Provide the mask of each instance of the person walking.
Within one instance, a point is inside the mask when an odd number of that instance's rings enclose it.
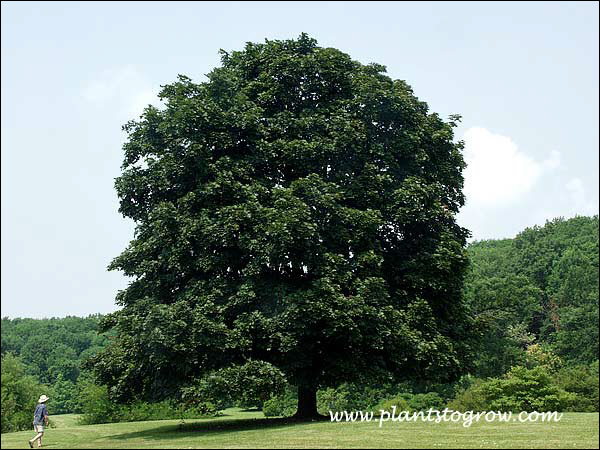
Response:
[[[38,447],[42,447],[42,438],[44,431],[44,426],[48,427],[48,411],[46,403],[49,399],[46,395],[41,395],[36,406],[34,413],[34,418],[33,422],[34,430],[37,434],[34,438],[28,441],[30,448],[33,448],[33,444],[37,439],[38,443]]]

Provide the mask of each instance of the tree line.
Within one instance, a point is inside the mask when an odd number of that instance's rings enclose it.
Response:
[[[598,360],[599,342],[598,313],[598,280],[599,260],[598,237],[598,216],[590,217],[580,216],[568,220],[560,219],[549,221],[542,227],[527,228],[513,239],[479,241],[472,243],[468,249],[470,264],[464,287],[465,299],[475,316],[484,327],[481,356],[477,359],[474,373],[478,376],[496,376],[506,372],[513,366],[525,364],[528,349],[539,347],[553,353],[568,365],[589,364]]]

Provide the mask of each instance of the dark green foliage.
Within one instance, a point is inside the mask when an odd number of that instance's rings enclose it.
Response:
[[[218,370],[199,380],[188,387],[182,389],[182,401],[188,405],[194,405],[208,400],[222,408],[235,403],[244,408],[262,407],[263,403],[271,397],[281,394],[285,387],[286,381],[282,372],[270,364],[259,361],[250,361],[240,366],[232,366]]]
[[[291,386],[287,386],[283,393],[277,396],[275,396],[264,402],[262,410],[264,415],[267,417],[288,417],[293,415],[297,410],[297,405],[298,401],[297,390]]]
[[[471,265],[463,287],[465,230],[455,225],[454,215],[462,204],[461,145],[452,142],[456,117],[445,123],[414,96],[406,82],[389,79],[380,65],[361,65],[335,49],[321,48],[304,34],[297,40],[248,44],[243,52],[223,53],[223,65],[210,73],[208,82],[197,84],[183,76],[163,89],[164,111],[149,107],[139,121],[128,123],[123,172],[116,182],[122,213],[138,223],[133,242],[110,266],[133,277],[129,287],[117,296],[120,311],[105,318],[103,328],[116,334],[109,349],[107,336],[96,333],[100,317],[53,319],[2,319],[2,356],[12,351],[23,362],[24,384],[48,383],[55,401],[52,412],[78,411],[80,387],[99,399],[98,417],[132,417],[112,401],[138,402],[184,398],[188,405],[205,410],[234,403],[286,413],[297,395],[288,393],[265,400],[280,390],[284,379],[319,393],[319,409],[365,409],[401,392],[425,393],[435,390],[446,400],[458,385],[449,383],[469,368],[476,377],[500,377],[517,365],[508,378],[477,382],[458,399],[464,404],[517,408],[525,403],[588,411],[598,404],[598,216],[557,219],[523,231],[515,239],[475,242],[467,248]],[[22,384],[3,382],[3,429],[21,409]],[[110,386],[96,391],[80,381],[85,360],[101,352],[92,362],[100,381]],[[475,364],[470,363],[476,333],[483,335]],[[522,387],[524,382],[540,387],[538,396]]]
[[[522,367],[515,367],[504,377],[500,379],[491,379],[482,385],[482,393],[488,405],[490,410],[509,411],[564,411],[570,409],[575,402],[575,397],[572,393],[568,393],[553,383],[549,374],[542,368],[527,369]]]
[[[331,411],[335,412],[352,411],[378,411],[392,405],[396,405],[398,410],[418,411],[432,408],[436,409],[443,408],[446,401],[438,392],[418,393],[406,392],[410,387],[406,384],[395,385],[389,384],[378,386],[373,386],[349,383],[345,383],[335,388],[328,388],[318,391],[318,409],[320,413],[326,415]],[[280,395],[273,397],[264,404],[263,411],[267,417],[282,416],[290,416],[296,411],[297,394],[289,387]]]
[[[431,393],[420,394],[402,393],[383,401],[374,408],[374,412],[378,413],[382,410],[392,412],[394,405],[396,408],[396,412],[405,411],[413,412],[424,411],[431,409],[440,411],[444,409],[446,402],[435,392],[429,392]]]
[[[486,381],[482,379],[474,379],[469,385],[458,392],[454,398],[448,404],[448,408],[453,410],[465,412],[468,411],[491,411],[488,400],[485,394],[484,386]]]
[[[431,392],[427,393],[419,394],[414,394],[408,398],[408,405],[410,411],[426,411],[430,409],[442,410],[445,405],[445,401],[441,398],[439,394],[435,392]]]
[[[382,411],[394,412],[394,407],[396,413],[403,411],[409,411],[410,409],[407,396],[408,398],[412,394],[398,394],[390,398],[383,400],[377,405],[373,409],[374,412],[378,414]]]
[[[93,315],[85,318],[73,317],[45,319],[11,319],[3,318],[1,331],[2,341],[2,354],[10,352],[20,356],[26,367],[27,373],[33,375],[42,382],[52,384],[60,377],[64,380],[77,381],[81,368],[81,364],[86,358],[94,354],[106,345],[107,339],[104,335],[98,335],[98,325],[101,315]]]
[[[356,411],[360,410],[367,411],[373,408],[384,398],[388,398],[394,395],[402,386],[387,384],[379,386],[374,386],[351,383],[345,383],[335,388],[328,388],[318,392],[318,408],[321,413],[326,414],[330,411]]]
[[[75,413],[80,412],[80,405],[79,390],[76,384],[72,381],[63,379],[61,374],[52,386],[52,410],[53,414]]]
[[[122,175],[115,181],[122,213],[137,223],[135,236],[126,250],[109,266],[133,278],[128,288],[117,296],[122,309],[105,320],[105,329],[114,329],[118,336],[114,346],[96,358],[95,369],[102,382],[111,386],[111,394],[123,401],[139,395],[149,400],[175,396],[181,388],[212,371],[253,360],[269,362],[282,371],[288,380],[312,397],[318,388],[363,379],[457,378],[469,366],[473,338],[472,323],[461,301],[467,231],[456,224],[454,215],[464,203],[461,144],[452,140],[457,116],[446,123],[415,97],[406,82],[387,78],[383,65],[362,65],[336,49],[320,47],[304,34],[299,39],[246,45],[245,50],[222,54],[222,65],[208,74],[208,82],[194,83],[183,75],[159,94],[167,107],[162,111],[149,106],[141,118],[124,126],[128,134]]]
[[[543,304],[544,314],[540,319],[540,336],[551,342],[557,353],[566,360],[575,363],[590,363],[598,359],[599,251],[599,227],[598,216],[592,217],[578,217],[569,220],[557,219],[547,222],[545,226],[526,230],[515,238],[512,254],[516,271],[525,274],[536,286],[544,291],[545,295]]]
[[[106,423],[119,422],[121,417],[121,405],[119,405],[109,399],[107,387],[94,384],[90,382],[81,383],[81,389],[80,393],[81,397],[82,410],[83,414],[81,418],[82,424]]]
[[[576,401],[572,408],[574,411],[585,412],[598,412],[599,408],[599,379],[598,360],[594,363],[587,366],[582,366],[566,367],[558,371],[554,376],[557,384],[563,389],[577,395]]]
[[[190,407],[189,405],[178,404],[168,400],[160,402],[150,403],[139,401],[134,401],[127,404],[117,404],[109,398],[107,387],[87,382],[83,382],[81,392],[82,407],[83,413],[79,422],[87,425],[91,424],[169,419],[185,419],[211,417],[216,414],[216,407],[207,402]]]
[[[101,315],[93,315],[85,318],[73,317],[45,319],[13,319],[3,318],[1,331],[2,343],[2,355],[11,352],[21,359],[25,373],[33,376],[38,382],[48,385],[51,390],[53,399],[51,409],[53,414],[79,412],[78,392],[77,385],[84,362],[103,348],[108,340],[106,336],[98,334],[98,325]]]
[[[465,295],[481,324],[487,328],[482,341],[485,358],[478,358],[476,372],[482,376],[490,376],[500,373],[504,373],[517,363],[522,363],[524,356],[523,350],[536,339],[531,332],[535,321],[542,309],[543,292],[539,289],[530,285],[528,279],[523,276],[508,275],[503,277],[478,278],[467,283],[465,287]]]
[[[526,349],[535,342],[550,348],[567,364],[589,364],[598,359],[598,288],[599,284],[598,239],[598,216],[548,221],[545,226],[526,229],[514,239],[476,242],[467,247],[471,263],[465,282],[465,299],[481,325],[485,327],[480,355],[476,362],[476,376],[500,376],[515,365],[526,365]]]
[[[588,412],[598,411],[598,363],[591,366],[583,366],[562,369],[556,373],[551,373],[544,367],[538,367],[530,369],[523,367],[515,367],[507,374],[500,378],[492,378],[485,380],[477,380],[468,388],[458,393],[455,399],[449,403],[448,407],[455,410],[466,411],[470,410],[479,411],[558,411],[565,412],[569,411]]]
[[[38,399],[40,395],[49,393],[48,388],[36,381],[34,377],[25,374],[25,368],[19,359],[10,353],[2,355],[1,364],[1,432],[18,431],[32,428],[33,413]]]

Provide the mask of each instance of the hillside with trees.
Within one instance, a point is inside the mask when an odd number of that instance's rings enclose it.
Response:
[[[598,216],[550,220],[542,227],[528,228],[512,239],[481,241],[472,243],[468,250],[471,263],[465,282],[465,298],[472,312],[485,327],[483,338],[483,350],[477,360],[475,375],[480,376],[498,376],[508,371],[511,366],[525,364],[528,349],[535,345],[553,353],[567,364],[590,364],[598,359],[598,316],[599,280]]]

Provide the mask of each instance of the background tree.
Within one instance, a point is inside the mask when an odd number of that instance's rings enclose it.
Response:
[[[502,376],[511,366],[526,363],[526,348],[534,342],[555,353],[569,365],[588,365],[598,360],[599,262],[598,216],[590,217],[579,216],[568,220],[561,218],[547,221],[545,225],[525,229],[513,239],[483,241],[471,243],[467,249],[471,264],[465,280],[465,298],[473,313],[486,325],[482,348],[476,360],[476,376]]]
[[[509,275],[503,276],[479,277],[475,278],[470,274],[469,281],[465,286],[465,299],[481,324],[485,325],[486,331],[482,340],[481,352],[476,361],[476,371],[479,376],[485,377],[505,373],[513,366],[524,362],[526,348],[535,341],[536,337],[533,330],[537,318],[542,309],[542,291],[534,286],[530,285],[529,280],[524,276]]]
[[[414,96],[406,82],[389,78],[380,64],[362,65],[336,49],[318,47],[316,41],[303,34],[296,40],[248,43],[243,51],[222,52],[222,66],[211,71],[206,82],[194,83],[184,76],[162,89],[163,110],[149,106],[140,119],[124,126],[128,134],[122,175],[115,181],[122,214],[136,221],[136,235],[126,250],[109,266],[133,278],[128,288],[118,294],[117,303],[123,308],[107,318],[104,329],[115,328],[116,343],[93,361],[100,381],[110,386],[113,397],[124,400],[139,396],[156,400],[174,395],[206,373],[252,360],[268,362],[281,370],[298,390],[298,417],[316,416],[316,392],[319,387],[360,380],[420,378],[453,379],[466,369],[471,351],[472,323],[461,299],[467,231],[456,224],[453,216],[463,204],[462,144],[452,142],[456,116],[445,122]]]
[[[44,392],[53,399],[50,406],[50,414],[78,412],[78,394],[76,386],[80,379],[82,363],[105,347],[108,337],[97,333],[100,315],[92,315],[85,318],[75,317],[44,319],[13,319],[3,318],[1,326],[1,356],[11,356],[16,362],[8,358],[7,367],[19,367],[28,380],[34,380],[37,385],[43,383],[49,389]],[[21,389],[20,384],[8,383],[4,395],[19,397]],[[11,422],[13,418],[7,418],[7,423]],[[17,409],[9,414],[18,413]],[[29,419],[28,426],[32,425]]]
[[[32,415],[40,395],[44,393],[48,392],[48,388],[35,380],[33,376],[29,376],[25,374],[24,367],[20,360],[11,353],[7,353],[1,357],[1,432],[18,431],[31,428],[32,420]]]

